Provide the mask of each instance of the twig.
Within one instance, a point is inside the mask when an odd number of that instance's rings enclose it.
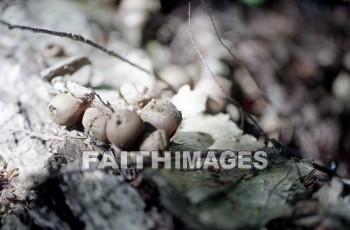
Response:
[[[285,181],[289,176],[293,169],[293,167],[291,167],[284,177],[273,186],[270,190],[268,194],[267,200],[264,206],[263,206],[261,211],[259,215],[258,221],[260,228],[261,226],[263,221],[267,211],[268,211],[268,206],[270,202],[272,195],[275,194],[275,191],[279,185]]]
[[[240,110],[241,118],[241,123],[240,128],[243,129],[243,123],[246,117],[252,122],[259,131],[264,138],[265,140],[265,145],[267,145],[267,142],[271,140],[268,136],[251,115],[243,110],[242,106],[226,92],[218,81],[216,76],[214,74],[206,61],[201,53],[194,40],[193,37],[191,25],[191,3],[189,0],[188,15],[188,25],[192,43],[197,52],[210,74],[212,76],[216,83],[224,93],[230,102],[234,105]],[[228,49],[223,43],[220,37],[217,32],[219,39],[224,46]],[[214,24],[215,31],[217,31],[215,26]],[[228,52],[232,53],[231,51]]]
[[[54,31],[40,28],[27,26],[12,24],[7,22],[3,20],[0,20],[0,24],[7,26],[9,30],[16,29],[23,30],[32,32],[37,33],[47,34],[55,36],[68,38],[72,40],[81,42],[88,45],[100,50],[109,55],[117,58],[124,62],[125,62],[138,69],[148,74],[153,75],[157,75],[152,71],[146,70],[146,69],[140,66],[125,58],[111,50],[109,50],[104,47],[100,45],[99,45],[91,40],[84,37],[78,34],[73,33],[69,33],[57,31]]]
[[[198,54],[200,58],[209,72],[211,76],[212,76],[216,83],[219,87],[230,100],[231,100],[229,95],[228,94],[223,88],[215,75],[212,71],[208,64],[201,53],[194,40],[192,31],[191,20],[191,2],[189,2],[188,15],[188,23],[189,31],[192,43]],[[233,99],[233,104],[239,108],[241,111],[241,107],[238,102]],[[241,117],[242,121],[243,120],[242,118],[244,117]]]
[[[76,56],[63,61],[56,64],[42,71],[41,70],[41,75],[42,79],[48,82],[51,82],[55,77],[60,76],[67,74],[71,75],[86,65],[91,65],[91,62],[88,57],[80,56]]]
[[[157,71],[153,69],[152,71],[147,70],[139,65],[134,63],[131,61],[123,57],[115,52],[104,47],[100,45],[99,45],[91,40],[86,38],[81,35],[73,33],[69,33],[44,29],[40,28],[20,25],[12,24],[6,21],[0,19],[0,24],[7,26],[9,30],[16,29],[30,31],[34,33],[38,33],[51,35],[55,36],[68,38],[75,41],[81,42],[85,44],[95,48],[107,54],[120,60],[125,62],[141,71],[153,76],[158,80],[166,84],[171,91],[176,92],[176,90],[167,82],[160,77]]]
[[[219,33],[209,10],[204,1],[205,0],[201,0],[201,2],[205,9],[211,21],[217,37],[220,43],[228,52],[238,65],[249,73],[249,75],[253,76],[253,75],[252,71],[243,64],[225,44],[222,40],[220,35],[219,34]],[[269,137],[267,135],[255,120],[252,116],[244,111],[237,101],[236,101],[231,97],[229,95],[229,101],[230,99],[231,103],[239,107],[241,113],[245,112],[244,113],[246,117],[247,116],[254,124],[262,134],[264,137],[266,141],[270,141]]]
[[[302,159],[302,157],[297,153],[293,152],[289,150],[281,143],[275,139],[274,138],[270,139],[267,135],[257,123],[250,114],[249,114],[244,111],[245,115],[254,123],[259,130],[259,131],[263,133],[264,137],[273,144],[276,149],[283,155],[289,158],[294,157],[298,159]],[[254,76],[251,70],[242,63],[233,53],[224,43],[221,38],[218,31],[210,12],[204,1],[205,0],[200,0],[208,15],[214,28],[217,37],[222,46],[226,49],[231,56],[241,68],[245,69],[251,76]],[[336,172],[318,164],[313,162],[312,164],[314,168],[325,173],[329,176],[330,180],[333,176],[339,177],[345,185],[346,184],[350,184],[350,180],[343,179],[343,178],[336,174]],[[280,68],[277,68],[279,72],[281,72]],[[228,99],[232,100],[232,97]],[[233,104],[237,106],[234,102]]]
[[[26,134],[30,137],[32,138],[36,138],[45,141],[54,140],[59,141],[63,141],[63,138],[61,137],[48,135],[36,133],[30,131],[25,129],[12,129],[9,131],[13,133],[18,132],[22,132]]]
[[[100,96],[100,95],[95,92],[89,88],[87,88],[78,84],[74,82],[68,81],[66,85],[69,92],[74,95],[74,96],[83,100],[84,101],[92,104],[103,112],[107,114],[110,114],[114,112],[114,110],[110,105],[109,103],[105,103]]]
[[[250,73],[249,69],[247,69],[233,53],[222,40],[220,35],[219,34],[219,33],[209,10],[204,1],[205,0],[201,0],[201,2],[207,13],[210,19],[214,29],[217,37],[220,43],[228,52],[231,56],[236,62],[238,65],[246,70]]]
[[[222,40],[220,35],[215,24],[212,16],[209,10],[204,1],[205,0],[201,0],[201,2],[207,13],[210,19],[212,24],[215,31],[215,33],[220,43],[227,51],[230,55],[240,67],[247,71],[249,75],[253,77],[253,78],[256,82],[257,85],[259,85],[259,82],[257,78],[253,72],[243,63],[240,60],[230,49]],[[264,94],[263,96],[267,101],[268,99]]]

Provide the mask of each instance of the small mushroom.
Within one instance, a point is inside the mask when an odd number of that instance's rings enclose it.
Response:
[[[161,129],[159,129],[153,132],[149,132],[145,134],[141,142],[139,149],[141,151],[162,151],[166,150],[169,146],[169,137],[167,136],[165,131]]]
[[[108,115],[100,115],[102,116],[98,116],[92,123],[90,131],[93,136],[97,139],[101,141],[106,142],[107,141],[106,128],[107,123],[110,118]]]
[[[113,144],[123,149],[131,148],[133,144],[137,141],[141,134],[144,128],[144,124],[140,117],[136,112],[130,110],[124,109],[126,110],[118,110],[112,114],[111,118],[108,120],[106,128],[106,134],[109,141]]]
[[[87,108],[84,114],[82,119],[82,123],[86,131],[90,131],[92,124],[98,117],[105,115],[105,114],[98,109],[94,107]]]
[[[82,100],[73,96],[73,95],[67,93],[65,94],[60,94],[53,97],[49,104],[48,109],[49,114],[51,118],[56,124],[61,125],[70,126],[75,124],[82,118],[83,114],[87,107],[87,104]]]
[[[169,101],[162,100],[158,100],[154,99],[145,106],[142,110],[140,115],[143,121],[146,122],[146,128],[150,130],[161,129],[165,130],[168,137],[172,136],[181,123],[182,119],[182,115],[180,111]]]

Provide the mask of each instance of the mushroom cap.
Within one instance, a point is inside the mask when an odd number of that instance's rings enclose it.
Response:
[[[144,124],[140,117],[136,112],[130,110],[124,109],[126,110],[118,110],[113,113],[107,123],[106,130],[107,137],[110,142],[115,145],[123,149],[131,148],[133,144],[137,141],[141,134],[144,128]]]
[[[86,131],[90,131],[92,124],[98,117],[106,115],[98,109],[94,107],[91,107],[87,109],[86,110],[84,114],[82,119],[82,123]]]
[[[59,94],[52,98],[48,106],[48,111],[51,118],[56,124],[61,125],[70,126],[75,124],[82,118],[83,114],[87,107],[87,104],[82,100],[73,96],[73,95],[66,93],[64,94]]]
[[[149,124],[155,128],[153,129],[164,129],[168,137],[172,136],[181,123],[182,119],[182,115],[180,111],[169,101],[161,100],[153,100],[147,104],[142,110],[140,115],[143,121]]]
[[[108,115],[101,115],[97,117],[92,123],[90,131],[93,136],[97,139],[105,142],[107,141],[106,128],[107,123],[110,118]]]

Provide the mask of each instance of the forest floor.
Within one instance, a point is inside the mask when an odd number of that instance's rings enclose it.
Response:
[[[0,1],[0,138],[0,211],[2,228],[93,229],[243,229],[249,228],[284,229],[348,229],[350,225],[350,128],[350,3],[346,1],[327,2],[323,1],[207,1],[205,6],[201,1],[192,1],[190,9],[187,1],[92,0],[88,1],[44,0]],[[178,151],[239,150],[252,151],[262,150],[268,153],[269,167],[262,170],[213,170],[209,169],[189,170],[153,170],[149,167],[138,171],[133,165],[126,169],[82,170],[82,155],[84,151],[115,151],[112,145],[98,143],[80,124],[67,127],[57,125],[49,118],[48,105],[55,93],[72,92],[68,82],[75,82],[85,90],[91,90],[114,107],[133,108],[138,112],[152,98],[170,100],[183,114],[182,124],[172,138],[167,150]],[[80,35],[114,52],[116,57],[77,40],[77,36],[65,37],[34,31],[35,27]],[[248,117],[242,117],[241,110],[229,101],[228,96],[240,104],[245,112],[252,115],[261,129]],[[69,64],[82,57],[86,60],[82,66]],[[11,27],[11,25],[31,26],[30,29]],[[131,150],[139,150],[136,143]],[[125,62],[124,58],[138,66]],[[283,146],[271,140],[277,139]]]

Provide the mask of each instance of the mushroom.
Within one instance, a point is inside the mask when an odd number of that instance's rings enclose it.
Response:
[[[51,118],[56,124],[61,125],[70,126],[75,124],[82,118],[83,114],[86,109],[88,105],[82,100],[73,96],[73,95],[66,93],[64,94],[60,94],[53,97],[49,104],[48,109],[49,114]]]
[[[87,108],[84,114],[82,119],[82,123],[86,131],[90,131],[92,124],[98,117],[105,115],[105,114],[98,109],[94,107]]]
[[[102,116],[98,116],[92,123],[90,130],[91,134],[97,139],[101,141],[106,142],[107,141],[106,128],[107,123],[110,118],[108,115],[100,115]]]
[[[107,123],[106,130],[107,139],[113,144],[123,149],[131,148],[133,144],[137,141],[141,134],[144,128],[144,124],[139,115],[135,112],[130,110],[125,109],[123,110],[118,110],[113,113]]]
[[[160,100],[154,99],[146,105],[142,110],[140,115],[143,121],[146,122],[146,128],[150,131],[157,129],[164,129],[168,137],[172,136],[181,123],[182,119],[182,114],[170,101]]]

